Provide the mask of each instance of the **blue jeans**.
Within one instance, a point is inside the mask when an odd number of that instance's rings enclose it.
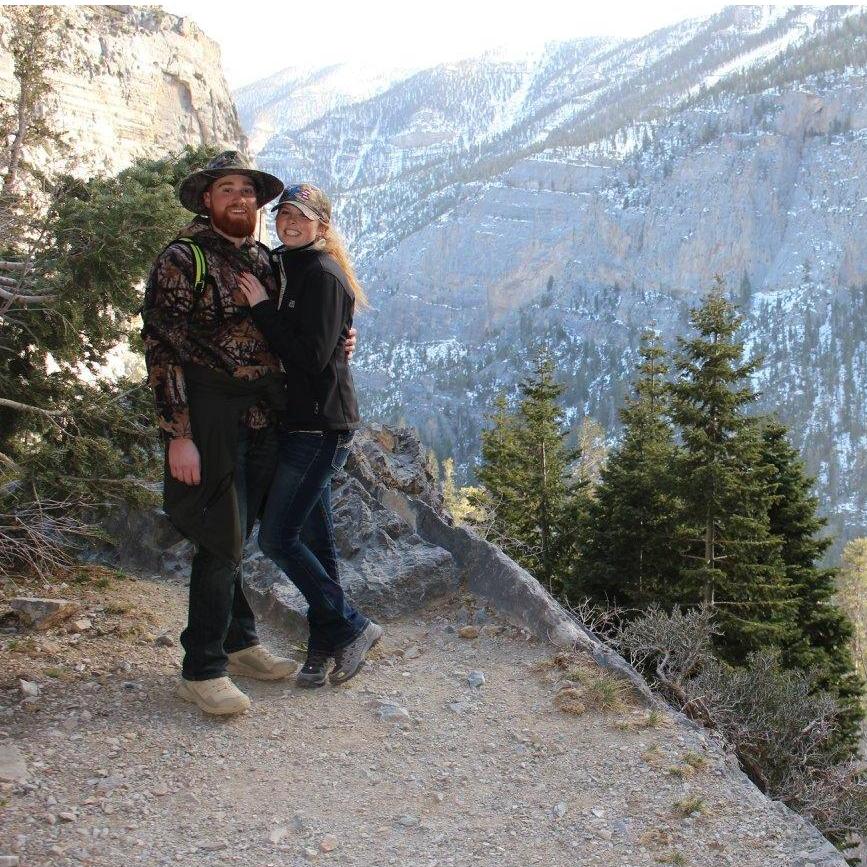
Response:
[[[254,616],[243,590],[241,567],[226,557],[199,545],[192,562],[189,597],[188,623],[180,638],[185,654],[182,667],[183,677],[189,680],[204,680],[224,676],[228,660],[227,654],[258,644]],[[259,513],[273,476],[277,449],[276,437],[273,429],[249,430],[243,423],[239,429],[238,449],[233,480],[236,490],[240,524],[248,537]]]
[[[346,463],[353,432],[293,432],[280,433],[278,465],[259,530],[259,545],[264,554],[279,566],[304,596],[308,604],[309,650],[330,654],[354,640],[367,625],[367,619],[351,606],[346,599],[339,578],[331,502],[331,478]]]

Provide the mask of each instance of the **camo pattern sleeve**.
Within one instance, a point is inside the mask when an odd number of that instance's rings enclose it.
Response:
[[[182,244],[172,244],[158,257],[147,284],[142,314],[144,322],[143,336],[149,384],[154,393],[159,428],[170,438],[192,437],[192,433],[182,365],[193,358],[189,338],[190,315],[195,301],[194,266],[191,249]]]

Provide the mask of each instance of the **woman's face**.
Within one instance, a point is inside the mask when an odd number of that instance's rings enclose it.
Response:
[[[286,247],[293,248],[299,248],[310,244],[316,240],[320,224],[318,220],[309,218],[293,205],[287,203],[282,206],[276,215],[276,230],[279,238]]]

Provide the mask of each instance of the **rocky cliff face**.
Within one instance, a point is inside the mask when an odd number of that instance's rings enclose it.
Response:
[[[155,7],[107,6],[63,7],[62,49],[57,66],[50,78],[54,90],[44,109],[54,129],[60,132],[69,150],[29,155],[41,165],[64,166],[77,175],[119,171],[138,156],[159,157],[188,145],[213,144],[240,147],[243,135],[222,71],[219,47],[188,19],[175,17]],[[9,23],[0,6],[0,97],[14,100],[17,90],[9,47]]]
[[[867,387],[867,327],[863,288],[867,274],[867,191],[861,166],[867,126],[867,21],[859,7],[732,7],[708,19],[686,22],[633,41],[590,40],[554,46],[521,61],[490,58],[423,71],[370,98],[325,114],[318,120],[265,144],[258,159],[280,175],[302,174],[338,192],[337,218],[352,240],[376,309],[360,323],[359,379],[368,417],[418,425],[426,442],[468,472],[478,453],[478,430],[496,392],[513,390],[538,343],[548,342],[557,357],[571,421],[594,415],[614,434],[641,329],[654,322],[669,345],[686,330],[688,309],[720,274],[747,315],[744,336],[750,349],[767,358],[756,383],[763,393],[762,409],[778,411],[805,455],[835,529],[850,537],[867,530]]]

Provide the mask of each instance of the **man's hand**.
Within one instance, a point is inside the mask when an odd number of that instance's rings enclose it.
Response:
[[[261,282],[252,274],[248,272],[241,273],[238,279],[239,287],[243,293],[250,307],[268,300],[268,294]]]
[[[356,340],[357,330],[353,327],[351,327],[348,332],[343,341],[345,355],[348,362],[351,358],[356,348]]]
[[[189,438],[175,438],[170,441],[168,451],[168,459],[170,471],[173,478],[187,485],[199,485],[201,480],[199,451],[193,440]]]

